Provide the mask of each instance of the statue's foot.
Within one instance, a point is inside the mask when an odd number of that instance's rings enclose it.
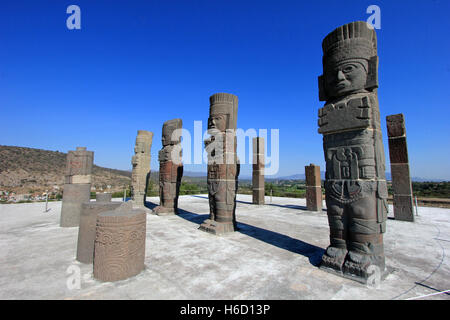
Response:
[[[169,208],[162,206],[158,206],[152,210],[152,213],[158,215],[172,215],[176,214],[176,210],[173,208]]]
[[[352,277],[356,277],[360,279],[364,282],[372,275],[381,277],[385,271],[385,267],[384,256],[381,256],[365,254],[353,251],[349,251],[343,267],[343,271],[344,275]]]
[[[342,267],[344,263],[346,255],[347,255],[347,250],[343,248],[333,247],[334,246],[329,246],[326,251],[322,258],[320,265],[321,268],[330,268],[340,272],[342,271]]]

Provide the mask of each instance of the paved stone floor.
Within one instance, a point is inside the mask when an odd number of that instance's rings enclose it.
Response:
[[[223,236],[215,236],[198,230],[198,226],[209,214],[207,195],[180,196],[180,215],[162,217],[148,214],[147,218],[146,269],[136,277],[113,283],[102,283],[92,278],[92,265],[79,263],[75,260],[78,228],[59,228],[61,202],[49,202],[49,212],[44,212],[45,203],[33,203],[0,205],[0,299],[327,299],[403,299],[414,298],[450,289],[450,267],[448,255],[450,247],[450,209],[419,207],[419,215],[415,223],[388,220],[384,243],[387,266],[393,270],[377,288],[371,287],[319,270],[317,265],[328,243],[328,225],[326,212],[307,212],[304,199],[280,198],[266,199],[267,205],[256,206],[251,204],[251,196],[238,195],[237,216],[239,231]],[[419,299],[450,299],[450,293],[424,297]],[[160,201],[157,197],[148,199],[150,208]]]

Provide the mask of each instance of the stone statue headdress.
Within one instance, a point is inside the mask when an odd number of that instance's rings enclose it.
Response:
[[[355,21],[339,27],[327,35],[322,42],[323,54],[323,64],[324,68],[332,66],[345,61],[350,61],[358,59],[362,59],[367,60],[368,64],[367,77],[365,88],[367,90],[372,91],[378,87],[378,78],[377,71],[378,67],[377,46],[377,41],[376,34],[372,26],[363,21]],[[325,101],[329,98],[325,89],[323,75],[319,76],[319,101]]]
[[[163,146],[172,144],[176,144],[181,142],[181,132],[178,136],[173,136],[173,132],[178,129],[182,129],[182,119],[176,118],[178,119],[167,120],[169,121],[164,122],[162,129],[162,140]]]
[[[138,130],[138,133],[136,139],[136,145],[137,149],[135,149],[136,154],[137,153],[146,153],[150,154],[152,141],[153,137],[153,133],[145,130]]]
[[[227,115],[226,129],[237,129],[237,117],[238,101],[238,97],[234,95],[226,93],[218,93],[210,96],[210,117],[219,114],[223,114]]]

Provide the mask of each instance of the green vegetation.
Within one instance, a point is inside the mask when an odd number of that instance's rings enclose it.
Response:
[[[450,182],[413,182],[412,185],[414,195],[420,198],[425,198],[423,197],[432,198],[445,198],[450,199]]]

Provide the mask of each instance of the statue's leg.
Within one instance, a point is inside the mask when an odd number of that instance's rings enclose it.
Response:
[[[346,218],[345,205],[338,202],[330,197],[326,197],[327,211],[330,230],[330,244],[326,250],[325,254],[323,255],[320,267],[324,267],[331,268],[337,271],[342,271],[342,267],[344,263],[347,252],[346,238],[347,238]]]
[[[383,236],[380,229],[380,225],[377,221],[377,200],[374,193],[373,196],[365,197],[350,204],[349,207],[349,213],[348,254],[343,269],[344,274],[360,277],[366,279],[374,272],[383,272],[385,269],[385,263],[383,243]],[[369,266],[374,266],[371,270]]]

